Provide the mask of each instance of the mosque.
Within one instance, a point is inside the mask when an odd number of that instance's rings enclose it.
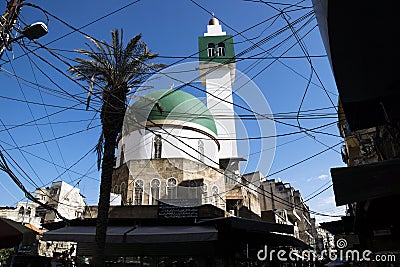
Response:
[[[232,93],[232,88],[235,77],[235,70],[234,49],[232,36],[226,34],[216,18],[212,18],[207,26],[207,32],[199,38],[199,75],[201,83],[206,89],[206,104],[191,94],[178,89],[162,89],[149,93],[138,100],[129,108],[126,116],[124,129],[118,143],[118,150],[112,184],[112,193],[121,195],[123,205],[157,205],[159,201],[182,205],[192,205],[211,204],[226,211],[226,192],[235,185],[240,176],[239,165],[240,161],[244,159],[238,157]]]

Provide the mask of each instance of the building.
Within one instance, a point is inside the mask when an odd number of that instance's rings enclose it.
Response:
[[[294,235],[307,244],[314,245],[315,241],[312,232],[313,226],[308,205],[304,201],[299,190],[294,189],[289,183],[285,183],[274,179],[267,179],[258,171],[256,172],[243,175],[243,179],[256,186],[253,191],[257,194],[257,203],[261,212],[261,217],[264,221],[280,223],[294,226]]]
[[[335,236],[327,230],[319,226],[321,225],[315,221],[315,218],[311,218],[312,230],[312,234],[314,238],[315,242],[315,248],[316,252],[320,255],[324,250],[327,251],[331,249],[331,250],[335,248]]]
[[[53,182],[50,187],[37,188],[34,193],[34,197],[39,201],[52,207],[58,211],[60,215],[69,220],[71,220],[83,217],[86,205],[83,197],[80,193],[80,189],[69,184],[63,181],[59,181],[57,182]],[[38,255],[42,256],[66,259],[76,255],[76,242],[58,241],[50,241],[46,242],[42,240],[38,240],[37,251]],[[36,213],[41,219],[42,227],[47,231],[47,226],[49,223],[62,221],[62,219],[56,216],[55,212],[44,208],[38,205]]]
[[[36,211],[38,204],[30,202],[18,202],[16,207],[0,207],[0,217],[9,219],[22,224],[30,224],[36,227],[37,228],[41,228],[41,219],[36,213]]]
[[[240,175],[239,164],[243,159],[238,156],[232,97],[232,86],[235,75],[234,53],[232,36],[226,35],[216,19],[212,18],[207,26],[207,32],[199,38],[199,67],[200,81],[207,89],[206,104],[183,88],[178,90],[159,88],[138,98],[127,111],[124,127],[118,142],[118,148],[112,182],[112,193],[121,196],[121,206],[110,206],[106,250],[107,261],[155,266],[247,266],[260,265],[257,252],[266,247],[287,249],[310,249],[310,238],[302,232],[309,232],[309,212],[299,192],[290,187],[290,201],[280,211],[274,210],[277,219],[270,221],[262,219],[266,206],[261,203],[272,200],[260,188],[270,183],[276,188],[275,181],[266,180],[259,172],[245,175]],[[98,210],[96,206],[86,207],[83,220],[75,220],[67,226],[61,221],[49,225],[53,229],[43,235],[46,241],[77,241],[77,255],[89,257],[93,256],[95,225]],[[215,97],[228,99],[227,104]]]
[[[118,206],[110,208],[105,255],[109,263],[134,263],[149,266],[233,266],[251,265],[256,266],[261,263],[256,254],[267,246],[272,249],[311,249],[308,245],[293,236],[293,226],[288,225],[235,217],[225,217],[224,211],[210,204],[193,207],[180,207],[174,208],[174,214],[168,206],[168,212],[163,214],[164,208],[156,205],[140,205]],[[66,226],[65,222],[56,222],[49,225],[51,231],[44,233],[43,239],[47,242],[72,241],[77,243],[76,252],[78,256],[90,259],[94,252],[95,230],[97,207],[88,207],[84,220],[73,220]],[[273,264],[279,264],[279,260],[273,259]]]
[[[393,212],[393,204],[397,202],[400,196],[400,160],[399,132],[400,118],[398,79],[398,60],[400,56],[397,43],[393,38],[400,30],[395,24],[395,10],[399,7],[396,1],[383,1],[373,6],[365,5],[352,1],[313,0],[319,27],[332,68],[339,93],[340,100],[338,104],[339,131],[345,142],[342,151],[342,157],[347,167],[332,168],[331,173],[336,206],[347,205],[347,216],[338,221],[324,223],[323,227],[336,234],[340,234],[356,248],[370,250],[376,253],[400,251],[400,224]],[[386,56],[375,54],[370,51],[385,51]]]
[[[50,187],[41,188],[37,188],[34,193],[34,197],[39,201],[48,205],[56,209],[61,215],[67,219],[72,219],[79,218],[83,215],[84,209],[86,205],[84,201],[84,197],[80,193],[80,189],[62,181],[53,182]],[[59,221],[62,219],[57,217],[55,213],[52,211],[39,206],[36,211],[37,215],[42,218],[42,222],[50,222]]]
[[[83,217],[85,206],[84,198],[80,193],[80,189],[70,185],[62,181],[57,182],[53,182],[50,187],[38,188],[34,191],[34,196],[37,200],[54,208],[64,217],[70,220]],[[17,207],[0,207],[0,216],[25,225],[39,232],[39,236],[48,230],[47,225],[53,222],[58,222],[63,219],[56,217],[53,211],[48,210],[33,202],[18,202]],[[19,252],[42,256],[59,258],[72,257],[76,255],[76,242],[54,241],[46,242],[38,239],[34,244],[28,248],[19,248]],[[29,224],[34,226],[32,228]]]
[[[182,87],[178,90],[161,88],[140,97],[128,110],[125,122],[125,127],[119,139],[115,170],[113,176],[112,193],[122,195],[122,205],[156,205],[160,201],[180,205],[194,205],[211,204],[226,211],[226,192],[240,180],[239,163],[242,159],[237,156],[236,134],[232,98],[232,86],[234,82],[235,70],[234,51],[232,37],[223,32],[221,26],[216,18],[212,18],[207,26],[207,32],[199,38],[199,72],[201,83],[206,86],[207,97],[205,104]],[[225,98],[229,103],[221,101],[217,98]]]

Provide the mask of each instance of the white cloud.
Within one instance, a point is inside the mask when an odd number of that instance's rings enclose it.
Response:
[[[329,196],[331,197],[327,197],[323,199],[322,198],[322,203],[326,205],[335,204],[335,197],[333,196]]]
[[[312,177],[307,179],[307,180],[305,181],[310,182],[314,180],[324,180],[330,177],[326,174],[322,174],[317,177]]]
[[[329,177],[327,174],[320,174],[322,175],[318,176],[318,179],[323,180]]]

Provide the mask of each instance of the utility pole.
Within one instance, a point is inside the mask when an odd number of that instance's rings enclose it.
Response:
[[[21,5],[23,0],[12,0],[6,5],[6,10],[4,14],[0,19],[0,59],[4,52],[4,51],[7,47],[11,32],[17,19],[21,9],[22,5]]]

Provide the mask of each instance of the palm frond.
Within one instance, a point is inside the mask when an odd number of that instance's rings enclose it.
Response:
[[[99,137],[98,141],[93,150],[93,152],[95,152],[97,156],[97,167],[99,171],[101,167],[101,162],[103,157],[103,153],[104,137],[103,131],[102,131]]]

